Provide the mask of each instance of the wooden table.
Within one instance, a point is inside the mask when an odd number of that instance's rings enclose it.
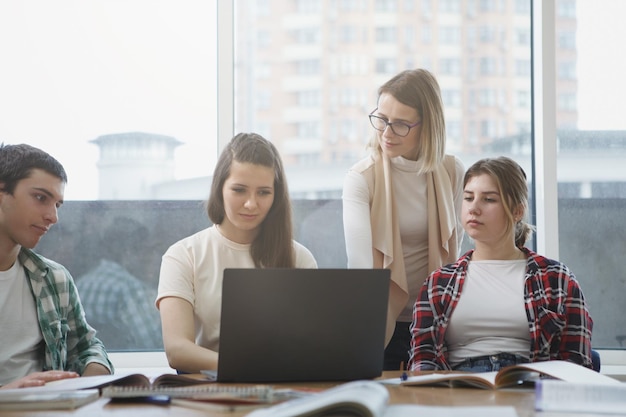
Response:
[[[526,389],[494,391],[470,388],[412,387],[387,386],[390,396],[390,403],[407,403],[425,405],[450,406],[513,406],[516,410],[519,417],[569,417],[568,414],[535,412],[534,407],[534,391]],[[209,416],[224,417],[243,417],[250,411],[232,412],[219,412],[213,413],[172,405],[167,406],[148,404],[134,403],[124,404],[110,403],[108,399],[101,398],[97,401],[74,410],[48,411],[0,412],[1,417],[42,417],[77,416],[158,417],[170,416],[183,417]],[[277,387],[308,388],[330,388],[338,383],[291,383],[287,384],[271,384]],[[607,417],[607,414],[576,414],[575,417]],[[400,377],[400,372],[384,372],[383,378]]]

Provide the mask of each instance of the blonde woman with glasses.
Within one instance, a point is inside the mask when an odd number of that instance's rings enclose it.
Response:
[[[446,136],[443,108],[439,85],[434,76],[424,68],[400,72],[379,88],[377,106],[368,117],[375,133],[370,145],[370,155],[353,166],[346,175],[343,191],[343,221],[349,268],[387,268],[391,270],[391,277],[384,370],[399,369],[408,364],[411,337],[409,329],[412,318],[412,309],[420,287],[431,271],[457,259],[463,234],[459,219],[462,196],[462,183],[464,168],[459,159],[445,154]]]

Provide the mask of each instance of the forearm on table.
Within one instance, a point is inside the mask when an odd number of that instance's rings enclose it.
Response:
[[[178,340],[166,345],[165,350],[169,365],[176,370],[187,372],[196,373],[202,370],[217,370],[218,353],[209,349],[205,348],[187,340]]]

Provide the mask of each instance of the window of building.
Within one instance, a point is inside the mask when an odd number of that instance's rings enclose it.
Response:
[[[352,43],[361,41],[360,36],[360,32],[357,26],[351,25],[342,25],[337,29],[338,37],[338,41],[342,43]]]
[[[558,94],[558,99],[557,104],[559,110],[570,111],[575,111],[577,108],[577,98],[575,93],[565,92]]]
[[[559,48],[565,50],[576,50],[576,36],[574,32],[568,31],[562,31],[557,33],[558,45]]]
[[[479,11],[484,12],[491,12],[496,11],[497,5],[497,0],[478,0],[479,6]]]
[[[528,109],[530,108],[531,100],[531,96],[530,91],[523,90],[520,90],[516,91],[516,107],[524,109]]]
[[[321,64],[319,60],[315,59],[298,59],[294,61],[295,70],[296,74],[301,75],[316,75],[320,73],[321,69]],[[268,62],[264,64],[269,65]]]
[[[438,3],[439,7],[439,11],[443,13],[458,14],[462,13],[461,12],[461,1],[459,0],[440,0]]]
[[[366,0],[340,0],[337,2],[340,11],[345,12],[361,12],[366,10]]]
[[[374,0],[374,6],[376,11],[379,12],[393,12],[398,10],[398,0]]]
[[[560,0],[556,2],[557,10],[557,16],[563,18],[568,18],[575,19],[577,10],[576,9],[576,0]]]
[[[558,68],[558,77],[564,80],[566,79],[575,80],[577,79],[576,68],[576,62],[567,61],[559,63]]]
[[[416,50],[417,35],[415,26],[412,24],[410,25],[406,25],[404,28],[404,36],[403,40],[405,45],[408,49],[413,51]]]
[[[431,43],[432,43],[432,38],[433,34],[431,25],[425,24],[421,27],[420,34],[421,32],[421,40],[422,44],[427,45]]]
[[[455,108],[455,107],[459,108],[462,106],[461,97],[461,92],[457,89],[442,89],[441,91],[442,99],[443,103],[446,108]]]
[[[515,40],[517,45],[526,46],[530,45],[530,41],[531,37],[530,34],[530,30],[526,28],[519,28],[515,30]]]
[[[318,107],[321,101],[320,98],[320,91],[316,90],[309,90],[307,91],[300,91],[296,93],[296,97],[297,97],[296,101],[298,106],[305,107]]]
[[[320,131],[318,123],[309,121],[302,121],[297,123],[297,137],[301,139],[305,139],[318,138],[320,137],[319,133]]]
[[[460,45],[461,39],[461,28],[457,27],[444,26],[439,29],[439,41],[444,45]]]
[[[496,36],[497,32],[495,27],[488,25],[481,25],[478,29],[479,41],[484,44],[487,43],[495,43],[496,39]]]
[[[481,76],[492,76],[497,74],[497,59],[494,57],[483,57],[479,59],[479,72]]]
[[[519,77],[526,77],[530,76],[531,70],[531,65],[530,60],[524,59],[516,59],[515,62],[515,75]]]
[[[307,44],[316,43],[320,42],[320,30],[317,28],[301,28],[293,30],[293,36],[297,43]]]
[[[375,38],[376,42],[381,43],[387,43],[396,42],[397,38],[397,31],[395,27],[377,27],[375,31]]]
[[[442,58],[439,63],[439,67],[441,75],[460,75],[461,69],[461,63],[460,59],[456,58]]]
[[[407,12],[415,12],[416,10],[416,4],[417,0],[404,0],[403,3],[404,11]]]
[[[533,2],[526,0],[515,0],[514,3],[514,9],[517,14],[520,14],[526,16],[530,14],[531,8],[531,3]]]
[[[379,58],[375,60],[375,65],[376,73],[383,75],[389,74],[389,75],[393,74],[397,72],[397,68],[396,59],[384,58]]]
[[[321,0],[295,0],[295,6],[297,13],[302,14],[319,13],[321,10]]]
[[[493,138],[496,137],[497,133],[497,121],[493,120],[482,120],[480,124],[481,128],[480,135],[484,138],[488,140]]]
[[[480,89],[478,97],[479,97],[478,102],[481,107],[491,107],[496,106],[497,102],[497,91],[490,88]]]

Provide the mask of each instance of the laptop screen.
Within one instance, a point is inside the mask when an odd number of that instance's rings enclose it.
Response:
[[[381,269],[286,269],[225,269],[223,282],[219,357],[217,380],[227,382],[328,381],[377,378],[382,372],[390,271]]]

